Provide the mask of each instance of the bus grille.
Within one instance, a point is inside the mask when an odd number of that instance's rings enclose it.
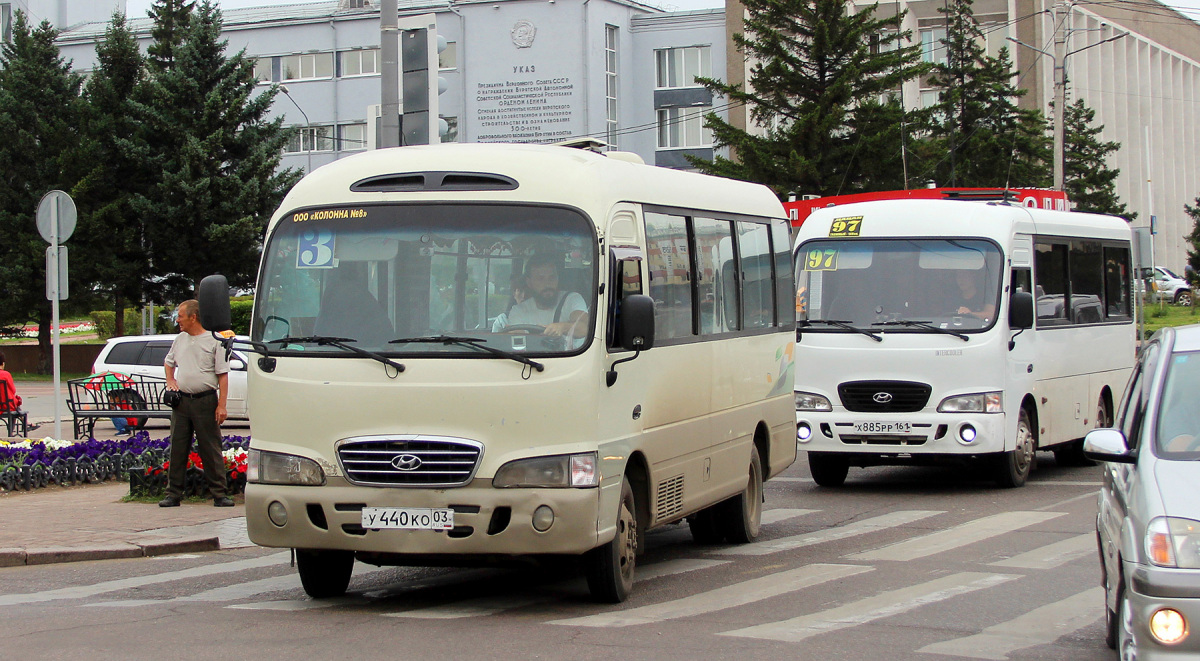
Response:
[[[847,410],[856,412],[895,413],[918,412],[926,406],[932,389],[930,385],[912,382],[890,381],[858,381],[839,384],[838,391],[842,404]]]
[[[472,479],[482,455],[482,444],[464,439],[413,436],[409,437],[372,437],[346,440],[338,446],[338,456],[347,480],[356,485],[376,486],[449,487],[465,485]]]

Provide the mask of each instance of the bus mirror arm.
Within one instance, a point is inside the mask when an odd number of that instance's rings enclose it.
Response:
[[[635,359],[640,355],[641,351],[637,349],[633,356],[614,361],[606,373],[606,383],[607,387],[612,387],[617,380],[618,374],[615,368],[618,364],[631,361]]]
[[[1008,343],[1008,350],[1011,351],[1015,348],[1015,338],[1024,332],[1025,328],[1021,328],[1011,337]]]

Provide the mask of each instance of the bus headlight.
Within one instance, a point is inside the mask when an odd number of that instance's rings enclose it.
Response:
[[[247,479],[249,483],[318,486],[325,484],[325,478],[322,468],[314,461],[300,456],[249,449],[247,461]]]
[[[1200,569],[1200,522],[1176,517],[1157,517],[1148,524],[1145,540],[1145,551],[1151,563],[1158,566],[1191,569]]]
[[[1003,413],[1003,400],[1001,392],[979,393],[960,395],[945,398],[938,406],[938,412],[949,413]]]
[[[504,464],[497,472],[493,480],[493,486],[497,488],[514,488],[518,487],[531,488],[541,487],[546,488],[581,488],[598,486],[600,478],[596,452],[579,454],[538,457],[517,460]]]
[[[830,400],[824,396],[812,393],[796,391],[794,393],[796,410],[805,411],[832,411]]]

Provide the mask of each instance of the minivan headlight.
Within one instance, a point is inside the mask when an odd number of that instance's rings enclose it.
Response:
[[[247,460],[247,479],[249,483],[318,486],[325,484],[325,477],[320,465],[310,459],[294,455],[249,449]]]
[[[794,393],[796,410],[801,411],[831,411],[832,407],[829,399],[819,394],[796,391]]]
[[[943,399],[937,408],[938,412],[951,413],[1003,413],[1003,400],[1001,392],[985,392],[953,396]]]
[[[1145,551],[1151,563],[1158,566],[1191,569],[1200,569],[1200,521],[1174,517],[1157,517],[1148,524],[1145,540]]]
[[[497,472],[493,480],[493,486],[497,488],[577,488],[594,487],[598,485],[600,479],[596,452],[576,454],[536,457],[517,460],[504,464]]]

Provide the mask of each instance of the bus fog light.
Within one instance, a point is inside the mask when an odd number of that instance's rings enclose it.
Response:
[[[532,519],[532,524],[535,529],[540,532],[546,532],[553,524],[555,516],[553,510],[548,506],[542,505],[535,509]]]
[[[803,443],[811,440],[812,434],[812,429],[808,422],[800,422],[797,428],[797,437],[798,441]]]
[[[973,443],[977,437],[977,430],[970,424],[964,424],[959,430],[958,434],[960,442],[967,444]]]
[[[269,504],[267,510],[268,516],[272,523],[279,527],[283,527],[287,524],[288,516],[287,511],[284,505],[278,501],[274,501]]]
[[[1156,640],[1163,644],[1172,645],[1183,641],[1188,636],[1188,629],[1186,619],[1179,611],[1169,608],[1163,608],[1154,612],[1149,621],[1149,629]]]

